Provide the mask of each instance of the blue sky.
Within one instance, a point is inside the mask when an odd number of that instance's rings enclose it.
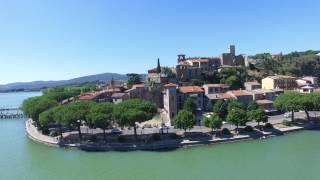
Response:
[[[54,80],[67,79],[80,76],[108,72],[124,73],[131,72],[142,73],[156,65],[156,60],[159,56],[162,65],[174,66],[176,62],[176,54],[183,53],[192,56],[216,56],[227,50],[229,44],[235,44],[237,53],[253,54],[263,52],[270,52],[274,53],[298,50],[319,49],[320,39],[319,9],[320,1],[316,0],[281,0],[188,0],[79,0],[0,0],[0,84],[11,82],[21,82],[37,80]]]

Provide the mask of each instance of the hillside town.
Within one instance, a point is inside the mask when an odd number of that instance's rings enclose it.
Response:
[[[274,101],[278,96],[286,91],[296,91],[302,93],[308,93],[320,91],[318,87],[318,78],[310,76],[296,77],[285,75],[274,75],[265,77],[260,81],[241,81],[240,88],[234,87],[227,83],[194,83],[195,80],[203,79],[203,75],[218,72],[228,69],[247,68],[254,60],[244,54],[236,55],[236,49],[234,45],[230,45],[228,52],[216,57],[187,57],[184,53],[177,56],[177,63],[175,67],[171,68],[163,68],[160,64],[160,60],[157,61],[157,67],[149,70],[146,79],[140,81],[136,84],[129,85],[128,82],[113,80],[105,85],[101,86],[99,91],[83,93],[79,98],[81,100],[90,100],[98,102],[108,102],[119,103],[126,100],[138,98],[148,100],[155,103],[161,112],[161,120],[168,126],[175,126],[174,120],[179,111],[182,109],[184,104],[187,99],[192,99],[193,103],[196,107],[196,111],[197,125],[201,124],[201,120],[204,114],[212,112],[212,109],[215,103],[220,100],[227,102],[233,100],[237,100],[245,104],[252,102],[256,102],[265,111],[267,115],[273,115],[279,112],[274,106]],[[282,54],[274,55],[274,58],[279,58]]]

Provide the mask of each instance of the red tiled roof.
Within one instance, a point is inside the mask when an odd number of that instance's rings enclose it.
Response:
[[[209,87],[217,87],[226,88],[230,88],[230,86],[226,84],[203,84]]]
[[[215,94],[206,94],[207,97],[212,100],[223,99],[233,99],[233,98],[230,94],[226,93],[217,93]]]
[[[183,93],[200,93],[205,91],[200,87],[198,86],[181,86],[183,87],[179,87],[180,92]]]
[[[92,100],[96,98],[99,94],[95,93],[87,93],[80,95],[79,99],[82,100]]]
[[[177,85],[172,83],[168,83],[170,84],[166,84],[165,87],[177,87]]]
[[[232,91],[228,91],[231,93],[236,96],[249,96],[252,94],[244,90],[234,90]]]
[[[261,99],[263,100],[256,100],[256,102],[258,105],[269,104],[273,104],[273,101],[265,99]]]
[[[192,59],[189,61],[196,62],[209,62],[209,59]]]

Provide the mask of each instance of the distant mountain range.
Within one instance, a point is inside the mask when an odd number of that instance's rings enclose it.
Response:
[[[127,80],[127,76],[123,74],[111,73],[104,73],[102,74],[92,75],[80,77],[68,80],[54,81],[43,81],[23,82],[11,83],[3,85],[0,85],[0,92],[11,91],[32,91],[39,90],[47,88],[60,86],[76,84],[80,84],[84,83],[101,81],[102,82],[107,82],[114,78],[114,80]]]

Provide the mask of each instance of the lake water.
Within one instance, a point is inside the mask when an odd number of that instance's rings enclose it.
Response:
[[[112,152],[92,153],[71,149],[54,148],[39,144],[33,142],[27,138],[24,129],[24,119],[9,120],[0,120],[0,180],[74,180],[90,180],[98,179],[123,180],[127,179],[146,180],[154,179],[161,180],[177,180],[181,179],[186,180],[192,180],[196,179],[201,180],[211,179],[224,180],[246,180],[250,179],[255,180],[268,180],[272,179],[291,180],[304,180],[319,179],[320,155],[320,131],[306,131],[269,139],[217,145],[212,145],[189,148],[166,152]],[[19,105],[24,98],[39,95],[39,93],[9,93],[7,94],[0,94],[0,105]]]

